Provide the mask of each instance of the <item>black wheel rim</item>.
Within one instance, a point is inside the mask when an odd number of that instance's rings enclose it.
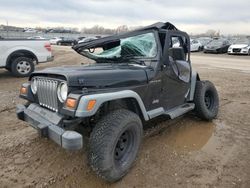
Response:
[[[132,149],[133,151],[134,141],[134,135],[132,130],[125,130],[121,135],[118,140],[114,151],[114,155],[115,163],[118,165],[123,165],[123,163],[127,163],[126,162],[130,157]]]
[[[211,110],[213,106],[214,100],[212,92],[208,91],[205,93],[205,97],[204,101],[205,99],[205,104],[207,108],[207,109]]]

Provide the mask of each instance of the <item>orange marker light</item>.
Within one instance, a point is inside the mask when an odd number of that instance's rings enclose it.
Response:
[[[75,108],[77,103],[77,100],[72,98],[68,98],[66,101],[66,107],[71,108]]]
[[[22,86],[20,90],[20,94],[25,95],[27,94],[27,88]]]
[[[96,103],[96,100],[90,100],[88,103],[87,107],[87,111],[91,111],[94,107]]]

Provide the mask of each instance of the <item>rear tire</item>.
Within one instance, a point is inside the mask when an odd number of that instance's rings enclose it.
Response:
[[[19,57],[15,59],[14,59],[12,63],[11,62],[11,66],[10,68],[11,72],[14,76],[21,77],[25,77],[30,75],[34,70],[35,65],[34,64],[32,59],[31,58],[23,57]]]
[[[113,182],[117,181],[127,174],[128,171],[136,158],[139,148],[141,140],[143,134],[143,130],[141,121],[138,115],[130,111],[123,109],[119,109],[109,113],[105,116],[97,123],[90,136],[90,153],[89,158],[90,164],[92,168],[98,175],[104,179],[109,182]]]
[[[204,120],[208,120],[209,121],[213,119],[217,116],[219,107],[219,99],[217,91],[214,85],[209,81],[197,81],[196,86],[194,100],[195,105],[195,109],[197,116]]]

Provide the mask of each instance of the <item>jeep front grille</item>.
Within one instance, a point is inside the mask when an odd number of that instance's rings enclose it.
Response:
[[[44,78],[39,77],[35,78],[37,81],[37,94],[39,102],[40,105],[45,107],[49,109],[57,112],[58,110],[58,106],[57,91],[58,81],[49,79],[50,78]]]

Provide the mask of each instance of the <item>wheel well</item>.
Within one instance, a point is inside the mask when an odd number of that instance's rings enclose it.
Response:
[[[106,114],[111,111],[123,108],[131,111],[137,114],[143,122],[144,118],[143,115],[138,103],[135,98],[122,98],[124,99],[120,99],[104,102],[106,103],[103,103],[100,109],[105,114]]]
[[[36,56],[33,52],[26,50],[17,50],[19,51],[15,51],[10,54],[7,59],[6,67],[10,67],[11,64],[13,60],[19,57],[24,57],[31,58],[32,60],[37,62],[38,60]]]
[[[199,81],[200,81],[200,77],[198,73],[197,72],[196,80]]]

